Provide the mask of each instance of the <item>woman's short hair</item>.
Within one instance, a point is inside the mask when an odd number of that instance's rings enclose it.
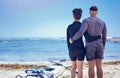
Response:
[[[81,18],[82,14],[82,9],[80,8],[76,8],[74,9],[73,10],[73,15],[75,19],[79,20]]]

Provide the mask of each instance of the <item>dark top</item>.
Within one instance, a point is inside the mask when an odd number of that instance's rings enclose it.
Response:
[[[82,38],[83,37],[81,37],[75,41],[73,42],[75,43],[70,44],[69,42],[69,38],[72,38],[75,34],[80,28],[81,27],[81,23],[79,22],[75,22],[77,21],[73,22],[73,24],[69,25],[67,29],[67,43],[69,51],[83,50],[84,50],[84,44]]]
[[[69,39],[73,37],[78,30],[80,29],[81,25],[81,23],[76,21],[74,22],[72,23],[74,24],[69,25],[67,29],[67,43],[69,51],[83,50],[85,50],[84,45],[82,38],[83,37],[81,37],[75,41],[71,44],[69,43]],[[95,36],[90,36],[87,31],[87,29],[85,33],[84,32],[85,39],[89,42],[91,42],[97,40],[101,38],[101,35]]]

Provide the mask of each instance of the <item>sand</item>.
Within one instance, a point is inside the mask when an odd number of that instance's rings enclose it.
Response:
[[[32,63],[34,62],[28,63],[19,63],[21,62],[17,63],[0,62],[0,78],[15,78],[15,76],[19,74],[24,76],[26,75],[25,70],[31,68],[44,68],[50,66],[51,64],[50,62],[46,62]],[[102,66],[104,74],[103,75],[104,77],[102,78],[120,78],[120,61],[105,61],[107,62],[103,62],[103,66]],[[87,62],[84,63],[83,74],[83,78],[88,78],[88,67]],[[70,70],[65,70],[64,73],[58,78],[70,78]],[[71,67],[71,65],[70,61],[66,61],[61,63],[64,64],[62,65],[69,67]],[[95,78],[97,78],[96,76],[95,74]]]

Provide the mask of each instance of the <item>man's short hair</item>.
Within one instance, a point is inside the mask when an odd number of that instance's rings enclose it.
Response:
[[[82,9],[80,8],[75,8],[73,11],[73,15],[75,19],[79,20],[81,18],[82,14]]]
[[[98,8],[96,6],[92,6],[91,8],[90,6],[90,11],[98,11]]]

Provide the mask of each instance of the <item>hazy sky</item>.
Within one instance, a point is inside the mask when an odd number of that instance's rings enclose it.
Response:
[[[106,22],[108,30],[108,36],[112,36],[116,37],[119,36],[120,38],[120,8],[119,10],[120,4],[120,0],[0,0],[0,37],[65,37],[66,34],[66,30],[67,26],[73,22],[72,11],[75,8],[82,8],[83,10],[83,14],[82,19],[81,21],[89,16],[89,7],[93,5],[94,5],[98,6],[99,10],[99,14],[98,16]]]

